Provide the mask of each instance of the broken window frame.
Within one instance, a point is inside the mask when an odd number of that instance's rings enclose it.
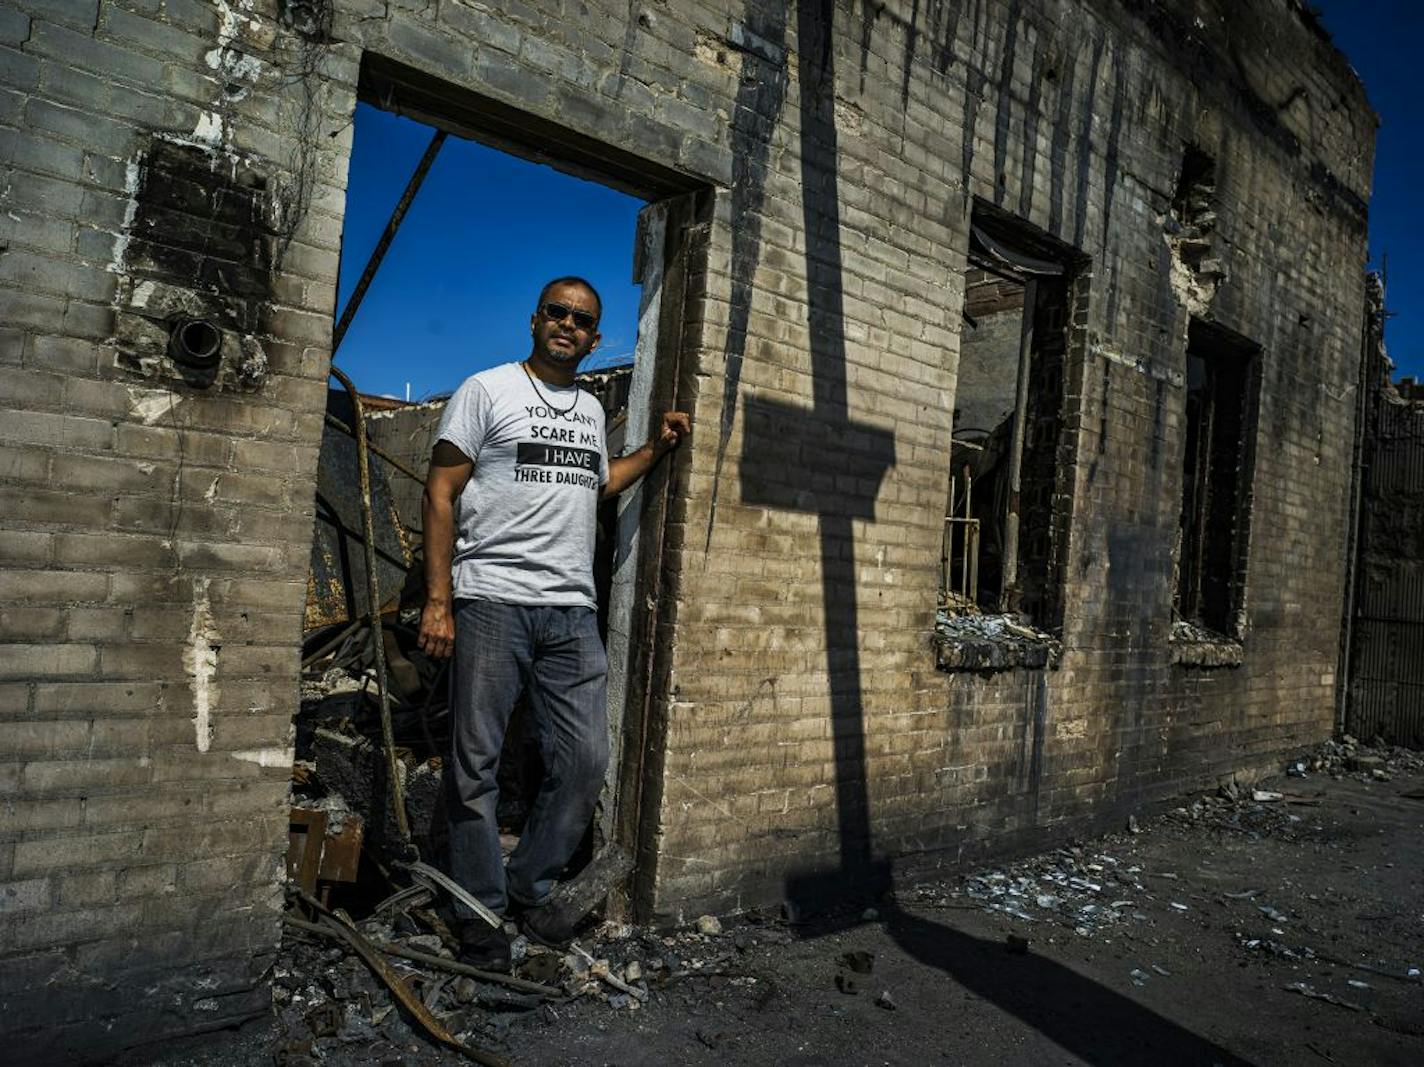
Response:
[[[1187,344],[1184,352],[1181,504],[1173,556],[1172,612],[1175,641],[1241,641],[1244,636],[1251,518],[1256,468],[1256,440],[1259,427],[1261,346],[1215,323],[1193,316],[1189,323]],[[1192,385],[1194,363],[1199,363],[1204,382],[1197,390]],[[1235,462],[1229,470],[1220,466],[1228,457]]]
[[[1046,630],[1061,629],[1063,555],[1071,509],[1072,438],[1069,429],[1068,376],[1081,359],[1090,261],[1080,253],[994,205],[976,199],[970,221],[970,241],[965,263],[1025,287],[1007,473],[1009,482],[1001,517],[1005,548],[1003,574],[994,608],[1005,615],[1026,611],[1032,623]],[[941,607],[980,614],[991,609],[979,604],[979,572],[983,549],[981,521],[973,516],[973,481],[956,452],[978,446],[956,438],[951,447],[950,495],[942,539],[939,590]],[[1048,548],[1034,581],[1038,591],[1029,604],[1024,603],[1025,474],[1031,454],[1041,468],[1045,453],[1052,468],[1049,514],[1039,519]],[[1034,390],[1034,373],[1046,366],[1033,355],[1043,355],[1042,339],[1051,331],[1052,304],[1041,299],[1043,284],[1061,285],[1063,339],[1049,391]],[[1046,417],[1055,424],[1049,436],[1033,432]]]

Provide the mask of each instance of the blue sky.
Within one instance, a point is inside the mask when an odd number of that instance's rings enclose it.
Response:
[[[1371,264],[1380,267],[1384,253],[1388,254],[1387,308],[1395,313],[1386,326],[1386,343],[1400,373],[1424,376],[1424,213],[1421,209],[1418,176],[1424,164],[1424,118],[1420,114],[1418,78],[1421,52],[1424,47],[1424,5],[1417,0],[1314,0],[1328,30],[1361,77],[1372,104],[1380,116],[1371,215]]]
[[[599,289],[604,305],[601,346],[582,366],[629,359],[635,342],[639,287],[631,283],[633,241],[640,200],[454,136],[446,141],[410,209],[337,354],[337,361],[362,391],[403,397],[408,382],[412,400],[450,392],[471,372],[529,355],[529,318],[543,282],[566,273],[586,277]],[[429,127],[362,104],[358,106],[349,180],[338,305],[343,308],[433,132]]]
[[[604,296],[603,344],[584,367],[627,360],[635,343],[638,287],[631,283],[632,245],[639,200],[456,137],[446,142],[343,343],[337,361],[364,391],[404,397],[407,383],[413,400],[451,391],[469,373],[528,354],[528,320],[541,282],[563,273],[587,276]],[[1417,0],[1316,0],[1326,25],[1362,79],[1381,118],[1371,213],[1371,263],[1378,268],[1388,254],[1388,348],[1401,373],[1424,375],[1424,219],[1415,185],[1424,162],[1424,122],[1419,113],[1416,71],[1424,41],[1424,4]],[[430,127],[363,105],[358,106],[348,192],[339,301],[343,307],[403,188],[432,135]]]

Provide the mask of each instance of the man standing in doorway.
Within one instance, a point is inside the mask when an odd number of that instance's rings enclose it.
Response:
[[[603,409],[573,381],[579,362],[597,346],[601,301],[590,282],[566,276],[545,284],[530,322],[533,344],[527,360],[494,367],[467,378],[446,405],[433,451],[423,502],[427,596],[420,627],[420,645],[430,656],[454,658],[451,674],[451,749],[447,771],[452,876],[497,916],[517,904],[525,933],[545,943],[560,943],[572,936],[543,906],[590,823],[607,765],[606,658],[598,630],[593,569],[597,501],[628,488],[691,430],[686,413],[666,412],[650,441],[625,458],[607,459]],[[527,688],[545,769],[541,788],[507,868],[502,859],[496,818],[498,761],[513,705]],[[463,925],[461,958],[477,967],[509,969],[509,939],[456,903]]]

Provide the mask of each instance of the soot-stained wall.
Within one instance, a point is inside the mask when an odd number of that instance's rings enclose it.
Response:
[[[1122,817],[1194,784],[1258,768],[1332,731],[1363,284],[1365,216],[1375,119],[1351,71],[1297,4],[1287,3],[1105,3],[809,4],[732,14],[772,48],[743,54],[730,134],[736,183],[720,217],[699,340],[698,440],[672,539],[680,582],[667,676],[666,750],[648,906],[664,916],[840,890],[851,877],[884,888],[896,875]],[[1058,669],[949,674],[934,670],[930,647],[971,211],[977,203],[1045,247],[1065,246],[1076,255],[1068,314],[1055,316],[1062,366],[1035,368],[1032,425],[1058,434],[1027,442],[1024,506],[1051,505],[1033,570],[1064,649]],[[1249,435],[1240,666],[1171,637],[1184,452],[1186,340],[1193,315],[1260,345],[1260,414]]]
[[[654,194],[703,187],[711,208],[680,274],[679,394],[699,428],[673,462],[648,727],[636,902],[653,916],[764,903],[857,876],[884,885],[897,870],[1086,825],[1191,783],[1264,761],[1330,731],[1364,241],[1374,118],[1350,70],[1294,0],[905,0],[901,2],[334,0],[12,0],[0,10],[0,148],[7,211],[0,213],[0,786],[0,986],[8,1048],[61,1061],[239,1019],[263,1007],[262,974],[276,943],[291,724],[351,133],[357,92]],[[978,201],[1083,258],[1057,364],[1045,380],[1056,437],[1033,443],[1037,495],[1060,512],[1041,550],[1061,618],[1062,666],[984,676],[938,672],[931,642],[971,211]],[[1240,667],[1190,668],[1168,640],[1182,457],[1184,351],[1190,315],[1212,320],[1262,347],[1252,527]],[[1187,145],[1211,157],[1214,211],[1173,212]],[[196,318],[197,363],[174,346],[174,328]]]
[[[746,24],[773,52],[743,54],[731,139],[739,181],[730,196],[704,317],[727,330],[702,333],[698,425],[719,435],[696,446],[674,533],[679,586],[651,908],[666,915],[808,895],[858,875],[872,885],[980,850],[1002,849],[1124,814],[1195,783],[1260,767],[1332,729],[1346,528],[1373,114],[1345,63],[1294,3],[825,5],[748,11]],[[1057,670],[943,675],[927,659],[961,324],[959,290],[975,200],[1082,255],[1060,373],[1035,379],[1036,403],[1057,386],[1059,439],[1037,444],[1053,471],[1044,495],[1061,518],[1046,546],[1064,655]],[[1250,451],[1249,537],[1240,667],[1199,668],[1200,656],[1170,639],[1182,487],[1185,347],[1192,315],[1262,345],[1262,397]],[[1183,164],[1196,151],[1211,159],[1209,209],[1179,204]]]

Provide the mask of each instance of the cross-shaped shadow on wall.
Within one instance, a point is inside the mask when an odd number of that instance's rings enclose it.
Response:
[[[897,460],[893,433],[850,418],[838,194],[838,139],[835,121],[834,0],[802,0],[797,6],[797,56],[800,94],[801,184],[814,399],[809,408],[753,396],[745,399],[740,485],[742,502],[818,516],[827,676],[829,680],[840,862],[831,868],[798,872],[787,879],[785,897],[814,908],[855,896],[878,898],[894,887],[889,860],[875,855],[869,797],[860,655],[853,522],[873,519],[883,478]],[[884,928],[910,957],[935,968],[1090,1063],[1243,1064],[1240,1058],[1101,984],[1041,955],[1010,957],[1003,946],[890,907]],[[771,38],[784,40],[785,24],[769,28]]]

